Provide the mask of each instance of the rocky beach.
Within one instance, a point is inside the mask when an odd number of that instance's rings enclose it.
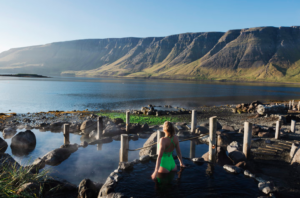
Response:
[[[41,132],[49,131],[53,133],[63,133],[65,123],[69,125],[69,133],[80,136],[81,144],[64,144],[60,147],[34,160],[33,164],[25,166],[32,174],[36,174],[47,165],[54,166],[58,165],[68,158],[81,147],[85,148],[89,145],[102,144],[108,144],[114,140],[120,141],[120,134],[129,134],[129,139],[133,141],[140,138],[147,139],[144,145],[145,149],[141,150],[139,154],[140,158],[132,162],[121,162],[114,172],[109,176],[104,185],[82,177],[82,182],[77,186],[68,182],[53,179],[51,185],[62,187],[55,193],[63,194],[69,197],[124,197],[133,195],[126,195],[113,189],[119,189],[118,182],[122,177],[122,169],[125,175],[127,170],[134,168],[136,163],[156,160],[156,146],[151,146],[156,140],[156,130],[162,130],[162,124],[166,119],[174,123],[177,135],[181,140],[190,139],[196,144],[209,144],[209,118],[217,115],[217,158],[216,163],[230,173],[237,174],[241,173],[256,180],[259,188],[264,194],[276,197],[296,197],[300,195],[298,188],[300,171],[298,164],[300,163],[299,144],[300,136],[299,125],[295,124],[295,129],[291,128],[292,119],[298,123],[300,118],[297,104],[288,104],[284,102],[276,102],[262,103],[257,101],[247,104],[212,106],[203,106],[195,108],[196,112],[197,128],[191,133],[191,110],[179,107],[174,107],[167,105],[156,107],[152,105],[145,106],[138,110],[130,110],[130,116],[140,118],[130,123],[128,132],[126,129],[126,120],[119,117],[124,117],[125,111],[79,111],[54,111],[22,114],[10,113],[0,113],[0,127],[4,139],[1,138],[1,160],[8,159],[9,164],[17,164],[18,168],[23,167],[5,152],[8,146],[5,139],[11,139],[11,148],[14,155],[28,155],[35,147],[37,140],[31,130],[35,129]],[[252,131],[251,152],[247,159],[242,152],[244,132],[244,122],[252,123]],[[208,152],[201,157],[185,159],[197,164],[208,163]],[[19,193],[36,189],[37,184],[25,184],[19,189]],[[101,138],[97,138],[97,119],[100,115],[103,129]],[[276,120],[281,122],[280,139],[275,139]],[[51,194],[47,193],[47,187],[42,192],[51,198]],[[17,129],[24,131],[17,134]],[[44,185],[50,185],[48,180]]]

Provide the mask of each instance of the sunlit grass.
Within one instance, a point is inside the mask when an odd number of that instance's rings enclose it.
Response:
[[[137,115],[131,114],[130,117],[130,123],[136,123],[143,124],[147,123],[149,125],[160,125],[164,123],[166,121],[174,122],[178,122],[183,121],[183,118],[182,118],[178,116],[157,116],[159,117],[152,115],[147,116],[145,115]],[[126,113],[120,112],[108,112],[102,113],[103,112],[99,113],[96,115],[108,117],[109,119],[120,118],[125,122],[126,118]]]

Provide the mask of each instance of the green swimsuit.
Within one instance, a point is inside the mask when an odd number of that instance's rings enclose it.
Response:
[[[175,167],[175,163],[172,153],[174,152],[172,151],[170,152],[164,152],[162,157],[161,160],[160,166],[168,170],[168,171],[172,171]],[[171,139],[171,143],[173,143],[174,147],[176,147],[175,142],[174,144],[173,139],[174,135],[172,138],[168,137],[169,138]],[[166,151],[169,147],[170,149],[171,144],[166,148]]]

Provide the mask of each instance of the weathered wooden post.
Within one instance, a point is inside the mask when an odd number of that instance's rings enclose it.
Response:
[[[64,124],[64,145],[70,144],[69,137],[69,124]]]
[[[291,108],[291,101],[289,101],[289,111]]]
[[[197,120],[197,116],[196,118],[197,114],[196,110],[192,110],[191,125],[191,132],[194,133],[196,128]]]
[[[298,103],[298,111],[300,111],[300,100]]]
[[[275,139],[280,139],[280,125],[281,125],[280,121],[276,121],[276,126],[275,135]]]
[[[196,146],[194,141],[190,141],[190,158],[192,158],[190,159],[195,158],[195,146]]]
[[[159,143],[161,136],[161,131],[157,130],[157,147],[156,152],[157,156],[159,152]]]
[[[101,137],[103,132],[103,121],[101,116],[99,117],[97,117],[97,132],[96,139],[98,139],[98,141]]]
[[[252,123],[246,122],[244,124],[244,133],[243,148],[243,152],[246,157],[247,158],[248,158],[250,151],[251,146],[252,132]]]
[[[126,134],[121,134],[121,141],[120,156],[120,162],[126,162],[128,161],[128,157],[129,141],[129,136]]]
[[[295,133],[295,129],[296,121],[295,120],[291,120],[291,132],[294,133]]]
[[[209,141],[210,139],[209,144],[209,162],[213,162],[214,163],[216,159],[216,150],[217,152],[216,143],[216,136],[217,122],[217,118],[215,115],[214,117],[210,117],[209,120]]]
[[[126,132],[129,132],[130,122],[130,111],[126,111]]]
[[[292,100],[292,109],[293,111],[294,104],[294,100]]]

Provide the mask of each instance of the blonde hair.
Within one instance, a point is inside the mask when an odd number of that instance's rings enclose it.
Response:
[[[175,130],[173,124],[171,122],[167,121],[165,121],[163,127],[164,130],[168,133],[170,134],[168,135],[171,135],[172,138],[175,133]]]

